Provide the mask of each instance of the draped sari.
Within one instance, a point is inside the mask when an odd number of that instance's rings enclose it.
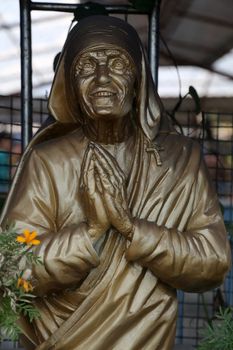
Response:
[[[159,153],[163,164],[158,166],[154,153],[148,150],[148,140],[140,131],[134,140],[128,141],[125,146],[126,152],[133,153],[132,166],[127,184],[127,190],[130,209],[135,220],[136,229],[131,243],[127,242],[119,233],[112,229],[106,234],[100,253],[96,251],[87,232],[79,189],[80,168],[89,141],[80,128],[66,135],[35,146],[25,159],[12,202],[8,206],[6,218],[15,221],[18,229],[26,227],[37,230],[43,242],[36,252],[43,257],[44,265],[34,267],[34,276],[37,280],[36,292],[38,296],[35,303],[42,316],[31,325],[25,325],[25,331],[38,350],[47,349],[87,349],[92,350],[113,349],[142,350],[170,350],[174,341],[177,308],[176,287],[188,291],[202,291],[220,284],[228,268],[229,250],[217,199],[206,176],[206,169],[201,159],[198,145],[186,138],[174,133],[158,135],[157,140],[163,150]]]

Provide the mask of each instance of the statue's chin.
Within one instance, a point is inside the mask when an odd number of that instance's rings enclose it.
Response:
[[[123,118],[128,115],[132,108],[131,104],[127,104],[123,106],[122,105],[114,106],[109,105],[109,106],[104,105],[100,106],[101,105],[96,106],[92,106],[88,108],[85,108],[84,111],[88,119],[96,120],[111,121],[118,120]]]
[[[102,121],[100,120],[107,121],[112,121],[117,120],[122,118],[128,114],[128,110],[121,110],[117,111],[116,109],[111,106],[107,107],[108,106],[100,106],[96,107],[95,105],[95,108],[88,109],[85,109],[85,113],[88,118],[88,119],[97,120]]]

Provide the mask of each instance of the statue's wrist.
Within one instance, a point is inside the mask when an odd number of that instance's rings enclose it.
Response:
[[[93,243],[94,243],[105,233],[107,229],[103,227],[97,225],[93,226],[89,226],[88,224],[88,228],[87,231]]]
[[[132,241],[133,236],[135,228],[134,222],[132,221],[130,226],[129,229],[127,229],[124,233],[125,238],[130,241]]]

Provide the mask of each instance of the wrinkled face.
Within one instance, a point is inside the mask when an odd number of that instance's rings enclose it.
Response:
[[[134,86],[136,74],[136,70],[131,58],[127,54],[124,50],[117,48],[108,47],[110,48],[93,48],[85,50],[79,57],[75,65],[75,88],[82,111],[91,119],[100,119],[111,120],[121,118],[129,113],[132,107],[134,92]]]

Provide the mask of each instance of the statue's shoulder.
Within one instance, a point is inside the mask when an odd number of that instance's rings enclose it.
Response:
[[[161,144],[173,147],[175,148],[174,146],[180,146],[176,149],[184,148],[182,149],[193,149],[193,151],[200,152],[200,140],[196,139],[180,134],[176,132],[171,132],[173,133],[161,134],[159,135],[158,139]]]
[[[77,156],[86,147],[87,141],[80,127],[76,129],[68,132],[63,135],[56,136],[49,139],[44,140],[41,142],[33,144],[30,151],[32,153],[37,153],[41,157],[48,160],[50,159],[60,161],[58,160],[69,158],[74,154]]]
[[[155,143],[161,151],[161,156],[166,159],[169,164],[174,164],[172,163],[182,159],[186,161],[191,160],[198,164],[202,157],[202,153],[201,146],[199,141],[183,135],[173,132],[175,133],[160,134],[157,138]]]

